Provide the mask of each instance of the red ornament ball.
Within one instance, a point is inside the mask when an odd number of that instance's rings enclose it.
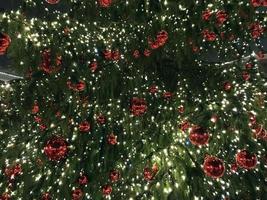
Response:
[[[244,149],[245,150],[243,150],[238,153],[237,152],[236,158],[236,162],[241,168],[248,169],[254,169],[256,167],[257,163],[257,158],[256,154],[253,154]]]
[[[9,194],[8,193],[4,193],[0,196],[0,200],[11,200],[11,198]]]
[[[68,151],[68,145],[65,139],[64,139],[60,137],[56,137],[47,141],[47,142],[44,148],[44,152],[48,159],[54,161],[58,161],[62,159],[67,155]]]
[[[79,131],[82,132],[89,132],[91,130],[91,126],[89,122],[88,121],[84,121],[80,123],[79,126]]]
[[[4,33],[0,33],[0,55],[4,55],[5,54],[7,50],[10,45],[11,41],[10,37],[8,35]]]
[[[139,116],[145,114],[145,113],[147,110],[147,104],[145,100],[146,99],[134,97],[133,99],[132,97],[131,104],[131,109],[130,107],[131,113],[135,116]]]
[[[47,3],[52,4],[57,4],[61,1],[59,0],[46,0]]]
[[[232,87],[232,84],[231,83],[227,81],[228,82],[225,82],[223,86],[224,90],[224,91],[228,92],[231,91]]]
[[[98,0],[100,6],[102,7],[106,7],[106,8],[111,6],[112,2],[112,0]]]
[[[52,198],[50,194],[51,193],[46,192],[42,194],[41,200],[52,200]]]
[[[78,183],[81,185],[87,185],[88,183],[88,177],[85,175],[81,175],[78,179]]]
[[[73,190],[72,193],[72,200],[81,200],[83,197],[83,193],[81,189],[77,188]]]
[[[209,134],[203,127],[197,126],[193,126],[190,132],[189,139],[191,143],[198,146],[205,145],[208,143],[209,139]]]
[[[248,81],[250,79],[250,75],[247,71],[243,71],[245,72],[242,72],[242,77],[244,81]]]
[[[225,167],[223,161],[220,159],[214,156],[207,156],[204,161],[203,166],[204,173],[208,176],[212,178],[219,178],[223,176],[225,171]]]
[[[120,174],[118,170],[111,170],[109,176],[110,181],[113,182],[117,182],[120,178]]]
[[[109,135],[108,134],[107,140],[108,144],[112,145],[116,145],[118,143],[117,140],[117,136],[112,133]]]
[[[104,185],[102,188],[102,192],[104,196],[109,196],[112,192],[112,187],[109,185]]]
[[[105,124],[106,120],[105,116],[101,114],[99,115],[98,115],[96,119],[97,123],[101,125]]]

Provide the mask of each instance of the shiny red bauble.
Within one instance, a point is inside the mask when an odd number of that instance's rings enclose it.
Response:
[[[88,183],[88,177],[85,175],[81,175],[78,179],[78,183],[81,185],[87,185]]]
[[[46,0],[47,3],[52,4],[57,4],[61,1],[59,0]]]
[[[102,188],[102,192],[104,196],[107,196],[111,194],[112,192],[112,187],[109,185],[104,185]]]
[[[244,149],[245,150],[243,150],[238,153],[237,152],[236,158],[236,162],[241,168],[248,169],[254,169],[256,167],[257,163],[257,158],[256,154],[253,154]]]
[[[147,104],[145,100],[146,99],[140,98],[134,97],[133,99],[132,97],[131,104],[131,108],[130,106],[131,113],[135,116],[140,116],[146,113],[147,109]]]
[[[72,193],[72,200],[81,200],[83,197],[83,193],[81,189],[77,188],[73,190]]]
[[[79,131],[82,132],[89,132],[91,130],[91,126],[89,122],[88,121],[84,121],[80,123],[79,126]]]
[[[6,54],[6,52],[8,48],[10,45],[11,41],[10,37],[6,34],[4,33],[0,33],[0,55],[2,55]]]
[[[109,135],[108,134],[107,140],[108,144],[112,145],[116,145],[117,143],[117,136],[112,133]]]
[[[232,87],[232,84],[229,82],[225,82],[223,86],[225,92],[226,91],[227,92],[231,91]]]
[[[97,116],[96,119],[97,123],[101,125],[105,124],[106,120],[106,117],[103,115],[101,114]]]
[[[59,137],[55,137],[49,140],[48,140],[44,148],[44,152],[48,159],[53,161],[57,161],[61,160],[65,158],[68,152],[68,144],[64,138]]]
[[[103,7],[110,7],[112,3],[112,0],[98,0],[100,6]]]
[[[120,174],[118,170],[111,170],[109,176],[110,181],[113,182],[117,182],[120,178]]]
[[[52,200],[52,198],[50,194],[51,193],[46,192],[42,194],[41,200]]]
[[[223,176],[225,171],[225,167],[223,161],[220,159],[214,156],[207,156],[204,161],[203,166],[204,173],[208,176],[212,178],[219,178]]]
[[[205,145],[208,143],[209,139],[209,134],[203,127],[197,126],[193,126],[190,132],[189,139],[191,143],[198,146]]]
[[[11,198],[9,194],[8,193],[4,193],[0,196],[0,200],[11,200]]]

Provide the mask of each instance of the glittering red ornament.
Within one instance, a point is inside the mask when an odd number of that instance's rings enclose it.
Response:
[[[189,139],[191,143],[198,146],[205,145],[208,143],[209,139],[209,134],[203,127],[197,126],[193,126],[190,132]]]
[[[179,126],[179,127],[183,132],[187,131],[190,127],[190,123],[186,120],[182,122]]]
[[[267,140],[267,132],[263,127],[263,125],[255,125],[255,128],[253,128],[253,132],[256,139],[258,139]]]
[[[219,178],[223,176],[225,171],[225,167],[223,161],[220,159],[214,156],[206,156],[206,157],[203,164],[203,169],[205,174],[210,177],[215,178]]]
[[[158,92],[158,90],[157,86],[153,84],[153,85],[150,86],[148,90],[150,92],[148,93],[154,94]]]
[[[109,196],[112,192],[112,187],[109,185],[104,185],[102,188],[102,192],[104,196]]]
[[[207,29],[204,29],[202,32],[203,38],[207,41],[211,41],[209,42],[215,41],[217,37],[215,33]]]
[[[105,59],[107,60],[111,60],[112,58],[112,51],[107,49],[103,52],[103,54]]]
[[[134,97],[133,99],[132,97],[131,104],[131,108],[130,106],[131,113],[135,116],[139,116],[145,114],[145,113],[147,110],[147,104],[145,100],[146,99]]]
[[[139,58],[140,57],[140,53],[139,50],[135,50],[133,53],[133,57],[135,58]]]
[[[86,86],[85,82],[83,81],[79,81],[75,86],[75,90],[78,91],[84,91]]]
[[[105,116],[101,114],[99,115],[98,115],[96,119],[97,123],[101,125],[105,124],[106,120]]]
[[[248,70],[252,69],[253,65],[252,63],[246,63],[245,66],[247,70]]]
[[[98,0],[99,4],[101,7],[105,7],[106,8],[111,6],[112,2],[112,0]]]
[[[111,134],[107,136],[107,140],[108,144],[112,145],[116,145],[117,143],[117,136],[112,133]]]
[[[219,10],[216,14],[217,25],[218,24],[220,26],[227,20],[228,16],[225,11],[221,10]]]
[[[231,163],[231,170],[232,172],[236,172],[238,170],[238,166],[237,163],[233,163],[232,165]]]
[[[90,63],[89,67],[92,72],[95,72],[97,70],[98,66],[97,62],[95,61],[91,63]]]
[[[4,193],[0,196],[0,200],[11,200],[10,194],[6,193]]]
[[[262,0],[250,0],[253,7],[258,7],[262,5]]]
[[[228,82],[225,82],[223,86],[224,90],[224,91],[228,92],[231,91],[232,87],[232,84],[231,83],[227,81]]]
[[[116,51],[113,51],[112,54],[112,60],[116,60],[115,61],[120,59],[121,57],[120,53],[117,49]]]
[[[72,193],[72,200],[81,200],[83,197],[83,193],[81,189],[77,188],[73,190]]]
[[[144,56],[149,57],[151,55],[151,51],[149,49],[145,49],[144,52]]]
[[[42,118],[38,116],[34,116],[34,121],[37,123],[41,123],[42,122]]]
[[[256,154],[253,154],[244,149],[244,150],[241,151],[237,153],[236,157],[236,161],[238,165],[242,168],[247,169],[252,169],[256,167],[257,163],[257,158]]]
[[[163,30],[157,33],[156,42],[159,46],[162,46],[166,44],[164,43],[166,43],[168,39],[168,35],[167,31]]]
[[[257,22],[252,23],[249,27],[249,30],[250,28],[252,38],[255,39],[259,38],[263,33],[264,32],[264,28]]]
[[[120,178],[120,174],[118,170],[111,170],[109,176],[110,181],[113,182],[117,182]]]
[[[182,105],[181,104],[178,108],[178,112],[181,114],[183,114],[185,111],[185,107]]]
[[[68,145],[65,139],[60,137],[55,137],[49,140],[48,140],[44,148],[44,152],[46,156],[47,156],[49,160],[58,161],[64,159],[68,152]]]
[[[51,193],[46,192],[42,194],[41,200],[52,200],[52,198],[50,194]]]
[[[88,121],[84,121],[80,123],[79,126],[79,131],[82,132],[89,132],[91,130],[91,126],[89,122]]]
[[[61,1],[59,0],[46,0],[47,3],[52,4],[57,4]]]
[[[0,55],[2,55],[6,54],[6,52],[8,48],[10,45],[11,41],[10,37],[6,34],[4,33],[0,33]]]
[[[39,127],[40,131],[45,131],[47,128],[48,127],[44,124],[40,124]]]
[[[16,164],[15,166],[12,166],[5,168],[4,172],[6,177],[7,175],[8,179],[12,180],[16,178],[18,175],[22,174],[22,168],[20,164]]]
[[[35,102],[32,108],[32,114],[37,114],[39,111],[39,106],[37,102]]]
[[[78,183],[81,185],[87,185],[88,183],[88,177],[85,175],[81,175],[78,179]]]
[[[247,71],[243,71],[245,72],[242,72],[242,77],[244,81],[248,81],[250,79],[250,75]]]
[[[164,92],[163,94],[163,98],[168,101],[170,101],[173,96],[174,95],[170,92]]]
[[[212,15],[212,12],[210,10],[206,10],[202,12],[202,18],[204,21],[208,21]]]

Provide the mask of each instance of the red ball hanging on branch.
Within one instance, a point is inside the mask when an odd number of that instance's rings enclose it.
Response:
[[[99,114],[96,119],[97,123],[100,125],[101,125],[105,124],[106,120],[105,116],[101,114]]]
[[[190,127],[190,124],[188,120],[186,120],[182,122],[179,126],[179,127],[183,132],[187,131]]]
[[[191,143],[198,146],[205,145],[208,143],[209,139],[209,134],[206,129],[205,129],[202,127],[196,125],[194,126],[193,126],[190,132],[189,139]]]
[[[145,167],[143,172],[144,178],[146,181],[150,181],[153,180],[154,176],[155,177],[159,170],[159,168],[157,164],[158,163],[154,163],[151,169],[150,167]]]
[[[116,145],[118,143],[117,140],[117,136],[112,133],[111,134],[107,136],[107,140],[108,144],[112,145]]]
[[[207,21],[209,20],[212,15],[212,12],[208,9],[202,12],[202,20]]]
[[[256,167],[257,163],[257,158],[256,154],[253,154],[244,149],[245,150],[243,150],[238,153],[237,152],[236,158],[236,162],[241,168],[248,169],[254,169]]]
[[[47,3],[52,4],[57,4],[61,1],[59,0],[46,0]]]
[[[42,194],[41,200],[52,200],[52,198],[50,194],[51,193],[46,192]]]
[[[227,83],[226,81],[223,85],[224,91],[228,92],[231,91],[232,87],[232,84],[231,83],[227,81]]]
[[[0,196],[0,200],[11,200],[10,194],[6,193],[4,193]]]
[[[89,132],[91,130],[91,126],[89,122],[88,121],[84,121],[80,123],[79,126],[79,131],[82,132]]]
[[[4,33],[0,33],[0,55],[2,55],[6,54],[6,52],[8,48],[10,45],[11,41],[10,37],[6,34]]]
[[[81,189],[77,188],[73,190],[72,193],[72,200],[81,200],[83,197],[83,193]]]
[[[4,172],[6,177],[10,180],[14,180],[18,175],[22,174],[22,168],[20,164],[15,164],[17,165],[5,168]]]
[[[140,98],[134,97],[133,99],[132,97],[131,104],[131,109],[130,107],[131,113],[135,116],[140,116],[144,114],[145,114],[145,113],[147,110],[147,104],[145,100],[146,99]]]
[[[98,2],[101,7],[105,7],[106,8],[111,6],[112,2],[112,0],[98,0]]]
[[[37,102],[38,101],[35,101],[33,106],[32,109],[32,114],[37,114],[39,111],[39,106]]]
[[[44,152],[46,156],[47,156],[49,160],[56,161],[62,160],[67,155],[68,151],[68,145],[65,139],[60,137],[55,137],[49,140],[48,140],[44,148]]]
[[[256,127],[252,129],[253,133],[255,138],[258,139],[267,140],[267,132],[263,127],[263,125],[257,125]]]
[[[112,192],[112,187],[109,185],[104,185],[102,188],[102,192],[104,196],[109,196]]]
[[[227,21],[228,16],[226,12],[224,10],[220,10],[216,13],[216,17],[217,23],[220,27],[223,23],[224,24],[225,21]]]
[[[81,185],[87,185],[88,183],[88,177],[85,175],[81,175],[78,179],[78,183]]]
[[[111,170],[109,176],[110,181],[113,182],[117,182],[120,178],[120,174],[118,170]]]
[[[250,75],[247,71],[243,71],[245,72],[242,72],[242,77],[244,81],[248,81],[250,79]]]
[[[203,164],[203,169],[205,174],[210,177],[216,179],[214,178],[219,178],[223,176],[225,171],[225,167],[223,161],[220,159],[214,156],[206,156],[206,157]]]

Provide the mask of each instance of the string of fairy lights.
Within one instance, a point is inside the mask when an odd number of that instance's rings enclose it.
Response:
[[[72,111],[75,116],[69,123],[73,128],[72,135],[66,139],[70,151],[75,152],[77,147],[73,144],[80,138],[79,125],[79,120],[85,116],[92,108],[106,113],[106,121],[111,126],[113,122],[118,126],[124,127],[122,133],[123,137],[132,139],[137,135],[144,146],[151,147],[152,157],[147,161],[148,152],[140,152],[135,145],[135,140],[118,141],[117,146],[123,146],[128,155],[121,154],[121,159],[116,162],[116,167],[122,172],[134,167],[138,173],[131,177],[120,176],[121,183],[110,188],[111,184],[103,189],[101,184],[97,190],[102,190],[107,199],[114,199],[110,190],[117,192],[120,198],[134,199],[138,196],[144,199],[157,199],[157,197],[148,195],[151,188],[156,190],[163,191],[165,197],[183,186],[186,194],[190,194],[190,187],[182,184],[187,179],[185,170],[182,165],[177,166],[177,156],[191,167],[204,166],[196,161],[203,156],[203,152],[213,153],[220,158],[229,160],[229,153],[217,145],[226,137],[230,137],[229,149],[239,150],[241,130],[237,125],[231,130],[219,127],[216,123],[220,120],[232,119],[238,114],[252,112],[256,116],[260,114],[252,110],[259,96],[267,96],[266,92],[262,92],[251,82],[240,82],[237,77],[242,75],[236,75],[245,65],[241,58],[233,63],[217,63],[207,64],[204,60],[195,59],[196,65],[204,70],[209,67],[220,72],[216,77],[233,74],[236,79],[228,84],[229,88],[233,91],[232,95],[221,89],[221,82],[216,85],[211,89],[209,79],[203,83],[204,91],[211,93],[204,98],[200,93],[192,95],[192,100],[196,105],[188,116],[172,115],[177,117],[176,122],[170,120],[159,122],[160,116],[175,112],[179,106],[186,104],[186,93],[191,90],[188,80],[178,74],[177,92],[173,93],[173,101],[164,101],[158,104],[157,115],[151,114],[146,130],[138,129],[144,126],[141,118],[137,118],[129,114],[127,108],[122,107],[122,99],[126,95],[147,97],[157,101],[167,92],[165,84],[156,87],[157,91],[152,98],[148,92],[150,85],[142,83],[142,87],[135,86],[124,94],[120,94],[118,99],[108,99],[107,105],[100,105],[97,99],[85,105],[81,105],[76,93],[67,94],[65,102],[75,106]],[[21,10],[1,15],[1,21],[7,21],[9,25],[17,21],[23,21],[23,29],[13,41],[22,40],[24,44],[32,42],[35,48],[39,50],[53,45],[57,37],[67,34],[70,41],[57,47],[65,57],[73,58],[85,53],[100,56],[101,52],[97,44],[102,43],[108,49],[113,49],[114,43],[119,43],[118,47],[121,53],[119,61],[112,61],[112,67],[118,70],[123,77],[121,87],[127,87],[128,80],[149,80],[148,76],[142,74],[142,65],[129,59],[135,49],[130,49],[131,43],[136,40],[138,34],[146,35],[138,43],[147,44],[146,33],[153,28],[154,21],[159,21],[173,27],[171,34],[186,34],[186,24],[192,17],[188,14],[183,18],[174,14],[168,15],[168,0],[163,0],[163,4],[167,7],[166,12],[160,16],[155,14],[147,24],[128,24],[128,20],[118,23],[111,23],[107,28],[98,22],[82,22],[71,19],[67,13],[54,12],[57,16],[55,21],[42,21],[37,18],[22,18]],[[28,135],[28,142],[21,144],[22,148],[20,159],[5,159],[6,166],[12,166],[13,162],[28,165],[30,169],[27,173],[32,176],[34,184],[39,184],[40,180],[52,183],[41,188],[40,194],[44,194],[43,199],[49,199],[51,191],[56,192],[58,197],[61,193],[66,181],[73,192],[72,199],[79,200],[80,191],[77,185],[69,182],[75,174],[86,173],[83,169],[79,172],[73,167],[73,163],[78,163],[82,161],[82,157],[87,157],[88,153],[94,151],[90,145],[86,146],[83,154],[73,153],[71,158],[67,156],[64,162],[64,167],[54,167],[44,164],[42,170],[38,172],[34,160],[40,156],[40,147],[39,142],[42,137],[39,130],[34,127],[32,119],[32,113],[28,113],[25,120],[20,126],[20,130],[11,136],[9,142],[3,152],[6,153],[17,145],[21,139],[21,135]],[[193,148],[191,143],[188,139],[188,134],[176,127],[202,111],[197,105],[205,105],[205,109],[213,113],[219,113],[223,116],[212,115],[207,128],[210,132],[213,141],[197,148]],[[202,185],[210,188],[214,197],[219,195],[224,199],[229,198],[232,185],[229,176],[234,175],[242,177],[246,170],[230,172],[231,163],[225,163],[225,178],[212,179],[205,177]],[[16,88],[9,84],[2,84],[1,88],[12,92],[17,89],[22,91],[20,95],[22,105],[15,105],[6,110],[6,105],[0,104],[5,113],[20,112],[25,95],[23,88],[28,88],[28,82],[22,81]],[[99,83],[105,75],[105,69],[96,72],[89,76],[81,74],[78,78],[91,86],[93,93],[97,93],[101,88],[94,83]],[[223,47],[218,38],[208,46],[218,50],[219,54],[218,60],[224,60],[230,51],[238,53],[234,45],[229,45],[228,48]],[[158,128],[160,134],[165,137],[169,137],[173,140],[169,146],[162,148],[149,135],[149,129]],[[243,41],[238,37],[231,43],[241,45],[244,57],[249,54],[250,32],[245,32]],[[175,43],[172,49],[168,48],[164,49],[164,53],[174,55],[181,53],[187,46],[186,42],[182,40]],[[147,172],[151,177],[155,173],[163,178],[152,181],[143,182],[144,177],[143,166],[148,166]],[[11,191],[10,195],[22,200],[20,193],[25,188],[26,182],[22,181],[18,184],[17,190]],[[52,122],[46,126],[53,134],[64,131],[57,123]],[[44,88],[49,84],[51,76],[36,81],[36,88]],[[72,74],[79,73],[80,67],[76,59],[69,63]],[[86,199],[95,199],[88,191],[90,184],[84,186],[84,194]],[[106,158],[102,156],[96,164],[98,168],[104,167],[103,162]],[[21,58],[20,67],[26,69],[29,64]],[[45,98],[48,102],[54,100],[55,96],[52,92]],[[37,6],[36,1],[26,0],[25,3],[29,6]],[[218,183],[223,192],[222,194],[215,190],[214,182]],[[136,157],[141,159],[139,167],[132,164]],[[255,185],[256,192],[261,189],[261,178]],[[232,101],[232,96],[239,98],[240,104],[235,105]],[[194,200],[205,199],[204,194],[193,196]],[[179,10],[187,12],[187,8],[177,2]],[[257,72],[252,81],[261,80],[261,74]],[[259,157],[263,157],[266,152],[262,149],[256,152]],[[209,52],[204,44],[198,48],[204,53]],[[63,76],[61,71],[54,73],[54,77],[59,79]],[[149,0],[142,9],[149,13]],[[149,101],[146,106],[151,109],[154,105],[154,101]],[[162,171],[166,169],[166,173],[158,173],[153,163]],[[62,114],[59,120],[67,120],[67,114]],[[80,7],[86,9],[87,3],[82,1]],[[125,68],[132,70],[133,74],[124,73]],[[266,105],[266,98],[259,108],[264,109]],[[0,131],[2,135],[11,131],[6,129]],[[252,173],[256,175],[260,171],[256,167]],[[257,69],[257,60],[250,60]],[[261,43],[257,42],[258,49],[263,49]],[[107,139],[103,136],[98,138],[100,142]],[[4,192],[9,193],[11,189],[7,187]],[[126,1],[125,5],[130,6],[132,2]],[[79,0],[71,0],[70,3],[77,3]],[[208,8],[212,9],[214,5],[209,3]],[[38,162],[41,166],[44,161],[40,159]],[[101,152],[101,146],[98,147],[97,153]],[[170,37],[169,43],[176,40]],[[237,195],[244,191],[236,190]],[[30,195],[34,195],[35,191],[31,190]],[[201,4],[201,1],[196,1],[196,5]],[[236,136],[225,136],[230,133]],[[89,60],[87,64],[91,64],[93,60]],[[192,131],[192,127],[188,128],[188,132]],[[0,183],[0,187],[4,187],[4,183]],[[246,93],[251,90],[253,95]],[[263,146],[259,141],[256,145]],[[112,133],[113,127],[108,127]],[[156,81],[161,82],[158,76]],[[242,108],[235,107],[241,104]],[[223,1],[215,1],[216,4]],[[241,0],[240,5],[245,4]],[[68,47],[74,47],[71,51]],[[41,113],[47,113],[44,109]],[[46,9],[48,13],[52,10]],[[239,17],[237,13],[234,17]],[[73,195],[78,195],[74,199]],[[137,44],[136,48],[140,48]],[[245,147],[249,147],[248,143]]]

